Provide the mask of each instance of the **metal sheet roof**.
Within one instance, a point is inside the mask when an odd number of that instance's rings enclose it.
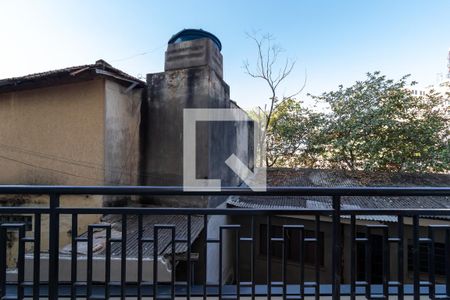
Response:
[[[339,170],[307,169],[268,169],[268,186],[294,186],[327,187],[396,186],[450,186],[450,174],[419,174],[397,173],[367,172],[350,172]],[[341,198],[342,208],[346,209],[369,208],[385,208],[389,209],[410,208],[438,209],[443,208],[450,208],[450,197],[434,197],[430,196],[418,197],[374,197],[346,196]],[[298,197],[288,197],[284,196],[276,197],[260,197],[243,196],[239,197],[230,197],[226,203],[231,206],[245,208],[269,208],[316,209],[332,209],[331,197],[312,196]],[[393,216],[357,216],[358,219],[378,221],[396,222],[397,218]]]
[[[188,231],[188,221],[187,216],[183,216],[177,215],[173,216],[159,215],[145,215],[143,218],[143,238],[148,239],[153,239],[153,231],[155,225],[175,225],[175,239],[180,240],[186,240]],[[127,258],[137,258],[138,254],[138,220],[137,216],[127,216],[127,223],[126,254]],[[169,230],[161,230],[158,236],[158,255],[163,256],[171,254],[171,235]],[[122,228],[122,222],[121,215],[106,215],[101,222],[104,224],[111,224],[112,238],[121,238]],[[102,229],[93,233],[93,240],[94,255],[99,256],[104,256],[105,252],[105,246],[106,230]],[[203,228],[203,217],[197,216],[191,216],[191,244],[198,238]],[[121,257],[121,242],[111,242],[111,257]],[[143,243],[143,258],[153,258],[153,243]],[[175,254],[182,254],[187,252],[187,243],[177,242],[175,249]],[[87,242],[79,242],[78,253],[83,254],[87,254]],[[69,244],[61,252],[70,253],[71,249]],[[80,236],[87,237],[87,231]]]

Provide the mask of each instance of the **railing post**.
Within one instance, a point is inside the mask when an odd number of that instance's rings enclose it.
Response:
[[[419,216],[414,214],[413,219],[413,291],[414,295],[413,296],[414,300],[419,300],[420,298],[420,261],[419,238]]]
[[[6,274],[7,262],[6,257],[7,253],[6,249],[7,245],[7,235],[6,228],[4,228],[0,223],[0,298],[3,299],[3,298],[6,294]]]
[[[340,294],[341,272],[341,240],[340,219],[341,215],[340,206],[340,196],[333,196],[332,201],[333,214],[332,217],[333,244],[332,259],[332,298],[335,300],[340,299]]]
[[[398,280],[399,284],[398,291],[398,300],[403,300],[404,298],[404,220],[403,216],[398,216],[398,235],[399,239],[398,250]]]
[[[57,194],[50,194],[50,205],[49,222],[50,226],[49,231],[49,284],[48,295],[50,300],[58,300],[58,284],[59,278],[58,273],[59,265],[58,261],[59,257],[59,214],[57,210],[59,206],[60,202],[60,196]]]
[[[450,229],[447,228],[446,230],[445,237],[445,253],[446,253],[445,258],[446,280],[445,278],[446,286],[446,297],[450,297]]]

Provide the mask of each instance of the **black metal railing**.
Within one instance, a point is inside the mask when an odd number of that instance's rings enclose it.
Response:
[[[358,296],[369,298],[409,297],[450,298],[450,209],[415,208],[381,209],[359,209],[342,207],[342,197],[440,197],[446,202],[450,196],[450,187],[366,188],[329,188],[277,187],[255,192],[245,188],[224,188],[219,192],[192,191],[186,192],[180,187],[78,187],[56,186],[0,186],[0,195],[49,195],[48,207],[0,206],[0,215],[31,215],[33,219],[33,232],[28,231],[26,223],[2,221],[0,227],[0,299],[47,298],[51,299],[70,298],[107,299],[111,297],[129,297],[162,299],[218,297],[222,299],[263,296],[269,298],[279,296],[285,299],[302,299],[306,296],[318,297],[329,295],[335,300],[346,294],[354,299]],[[106,207],[98,208],[64,207],[60,205],[60,197],[67,195],[207,196],[330,196],[330,207],[321,209],[299,208],[276,209],[234,208],[166,208],[144,207]],[[112,234],[114,228],[108,223],[91,224],[79,233],[79,219],[80,215],[117,215],[120,222],[120,235]],[[60,220],[70,220],[70,256],[60,254]],[[148,216],[182,216],[184,234],[178,235],[181,229],[171,222],[160,224],[145,222]],[[101,258],[94,255],[94,233],[103,229],[105,233]],[[130,247],[135,244],[137,248],[136,264],[131,270],[127,260]],[[101,280],[94,276],[94,262],[99,259],[102,263]],[[48,217],[48,249],[44,249],[42,228],[46,223]],[[162,258],[169,266],[165,279],[160,278],[160,263]],[[79,273],[82,257],[86,259],[85,275]],[[80,243],[87,243],[87,253],[78,253]],[[153,267],[151,279],[145,272],[149,262]],[[372,216],[391,216],[395,222],[379,219]],[[437,245],[441,251],[442,261],[437,261]],[[257,225],[265,225],[265,238]],[[17,251],[11,246],[16,235]],[[211,274],[217,274],[218,279],[212,282]],[[65,270],[61,259],[69,261]],[[129,228],[137,223],[136,232]],[[41,275],[46,268],[49,275]],[[117,266],[112,271],[113,259]],[[223,269],[231,270],[228,276]],[[274,228],[281,228],[277,234]]]

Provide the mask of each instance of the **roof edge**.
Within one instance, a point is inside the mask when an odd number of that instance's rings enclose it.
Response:
[[[0,79],[0,93],[3,93],[37,88],[70,83],[88,80],[97,77],[97,76],[102,77],[112,78],[113,80],[135,85],[145,87],[146,82],[139,79],[111,66],[112,65],[101,59],[92,64],[84,65],[70,67],[43,72],[30,74],[22,76]]]

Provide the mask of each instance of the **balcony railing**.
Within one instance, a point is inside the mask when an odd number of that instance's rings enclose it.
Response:
[[[419,207],[415,209],[356,209],[341,206],[341,198],[354,196],[409,197],[450,197],[450,187],[364,188],[334,188],[274,187],[257,193],[245,188],[223,188],[221,192],[192,191],[186,192],[179,187],[106,187],[30,186],[0,186],[0,195],[49,195],[49,205],[45,207],[13,206],[0,206],[0,215],[17,216],[32,216],[32,231],[26,231],[30,225],[13,218],[0,224],[0,299],[46,298],[53,299],[69,298],[108,299],[115,296],[124,299],[128,297],[163,299],[185,298],[206,299],[213,296],[223,299],[266,297],[281,297],[285,299],[303,299],[308,296],[314,297],[329,296],[336,300],[342,296],[374,298],[387,298],[394,296],[398,299],[409,297],[450,298],[450,209],[431,209]],[[291,208],[287,209],[111,207],[95,208],[60,206],[60,197],[66,195],[207,196],[327,196],[330,200],[330,209]],[[89,224],[85,232],[79,231],[78,218],[83,215],[116,215],[121,224],[120,235],[114,234],[110,223]],[[94,232],[104,230],[104,248],[101,255],[101,280],[94,271],[98,258],[94,252]],[[146,223],[147,216],[181,216],[186,223],[181,235],[176,224],[170,222],[162,224]],[[60,226],[62,219],[70,221],[70,254],[61,255]],[[128,261],[131,245],[138,247],[132,270]],[[12,233],[17,235],[17,252],[11,254],[11,239]],[[48,254],[44,252],[43,232],[48,230]],[[169,267],[166,275],[160,273],[162,257]],[[81,255],[77,249],[81,242],[87,244],[87,252]],[[395,222],[385,222],[374,216],[391,216]],[[137,223],[136,232],[128,230],[132,220]],[[84,275],[79,273],[82,262],[86,266]],[[7,256],[12,256],[16,259],[13,267]],[[437,256],[442,257],[442,264],[436,265]],[[227,268],[232,271],[230,277],[223,270]],[[148,267],[152,266],[152,274],[148,275]],[[43,274],[43,269],[48,269],[48,276]],[[65,260],[67,268],[62,267]]]

